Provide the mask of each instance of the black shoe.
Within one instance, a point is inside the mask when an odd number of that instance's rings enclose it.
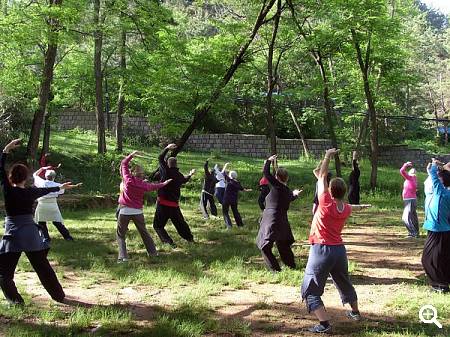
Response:
[[[63,239],[67,240],[65,241],[74,241],[73,237],[71,236],[69,236]]]
[[[435,286],[431,286],[432,291],[443,294],[449,293],[450,291],[450,290],[449,286],[433,285]]]

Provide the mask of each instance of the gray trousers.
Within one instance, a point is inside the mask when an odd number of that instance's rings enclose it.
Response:
[[[419,232],[419,223],[417,213],[417,200],[415,199],[411,199],[407,200],[404,200],[404,209],[402,217],[402,219],[405,225],[408,230],[410,236],[414,236],[414,237],[418,236]]]
[[[348,263],[345,245],[332,245],[312,244],[310,250],[307,265],[305,270],[303,282],[301,288],[302,297],[307,303],[308,312],[315,311],[324,306],[321,297],[323,294],[328,276],[330,276],[339,292],[343,304],[348,303],[352,303],[357,301],[357,295],[349,277],[348,270]]]
[[[131,219],[133,221],[143,241],[147,251],[150,256],[154,256],[158,254],[154,242],[145,226],[145,220],[143,214],[133,215],[127,215],[119,214],[117,224],[117,229],[116,233],[119,251],[118,258],[120,259],[124,258],[128,258],[126,243],[126,234],[128,230],[128,225]]]

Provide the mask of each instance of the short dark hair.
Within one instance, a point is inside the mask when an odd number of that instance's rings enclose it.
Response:
[[[29,170],[27,166],[23,164],[17,163],[12,166],[9,172],[9,173],[8,177],[11,184],[18,184],[23,182],[27,180],[29,174]]]
[[[331,179],[329,184],[331,196],[336,199],[340,200],[344,199],[347,189],[347,187],[345,181],[341,178],[334,178],[332,179]]]
[[[445,187],[449,187],[450,185],[450,172],[446,170],[440,170],[439,172],[438,170],[438,175],[442,180],[442,182]]]
[[[276,175],[279,179],[281,182],[286,183],[289,177],[288,173],[286,169],[282,167],[278,167],[276,171]]]

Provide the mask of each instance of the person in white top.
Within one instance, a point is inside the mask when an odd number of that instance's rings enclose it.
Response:
[[[218,181],[215,186],[215,196],[218,200],[221,205],[223,204],[223,200],[226,184],[224,174],[229,163],[225,163],[225,164],[222,170],[220,170],[218,165],[217,164],[214,166],[214,170],[216,175],[216,178]]]
[[[57,198],[59,195],[64,193],[64,188],[59,191],[50,193],[38,199],[38,204],[35,211],[35,221],[42,228],[42,232],[44,236],[44,240],[50,242],[51,240],[47,226],[47,221],[52,221],[65,240],[69,241],[73,241],[73,237],[71,236],[69,231],[64,225],[62,216],[57,202]],[[33,174],[34,181],[34,185],[39,188],[46,187],[60,187],[62,184],[55,182],[56,172],[48,167],[42,167]],[[43,179],[39,176],[45,169],[45,179]],[[75,185],[79,187],[82,183]]]

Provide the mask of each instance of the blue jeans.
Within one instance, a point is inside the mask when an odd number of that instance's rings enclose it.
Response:
[[[348,272],[348,263],[345,245],[331,245],[313,244],[311,247],[302,285],[301,289],[303,301],[306,299],[308,311],[314,311],[324,306],[321,299],[328,276],[330,275],[335,285],[338,290],[343,304],[348,303],[352,303],[357,301],[357,294],[350,280]]]

